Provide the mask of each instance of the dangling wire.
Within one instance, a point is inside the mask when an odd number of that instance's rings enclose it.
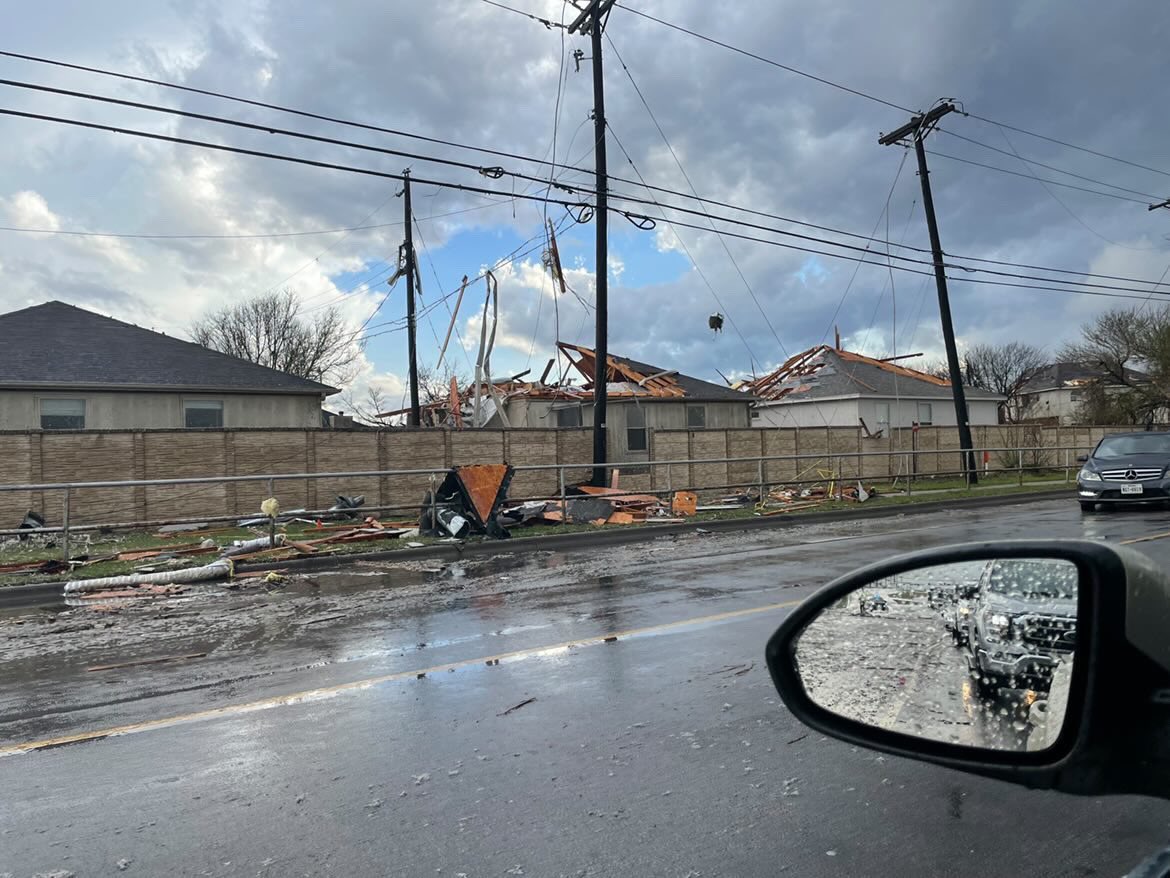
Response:
[[[641,216],[636,217],[629,212],[622,212],[622,215],[632,224],[637,228],[644,231],[652,230],[656,228],[657,223],[653,218],[646,216]]]
[[[566,205],[566,210],[576,223],[581,224],[589,223],[593,219],[596,211],[592,205],[585,203],[581,203],[576,205],[570,206]],[[573,213],[575,208],[578,213]]]

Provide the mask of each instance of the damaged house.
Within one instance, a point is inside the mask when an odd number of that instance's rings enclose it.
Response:
[[[1107,394],[1119,393],[1127,389],[1151,384],[1147,373],[1128,368],[1124,368],[1125,382],[1102,369],[1089,367],[1073,362],[1056,362],[1036,371],[1021,388],[1018,398],[1018,410],[1015,420],[1047,423],[1057,425],[1079,424],[1081,406],[1086,400],[1086,393],[1091,386],[1100,385]]]
[[[607,414],[610,460],[635,462],[649,459],[651,431],[658,429],[742,428],[751,426],[752,396],[726,386],[699,379],[665,368],[609,354],[606,368]],[[593,388],[597,370],[594,350],[559,341],[558,352],[569,363],[565,380],[547,384],[555,361],[551,361],[540,381],[528,382],[516,378],[481,385],[476,418],[475,384],[422,411],[424,425],[470,428],[476,426],[494,429],[521,428],[592,427],[593,423]],[[402,412],[387,412],[384,417],[399,416]]]
[[[950,382],[889,360],[876,359],[825,344],[794,355],[772,372],[744,383],[741,388],[759,398],[755,408],[753,425],[764,427],[861,427],[867,435],[877,435],[892,428],[919,426],[955,426],[956,421]],[[971,426],[998,424],[998,407],[1005,397],[976,388],[964,387]]]

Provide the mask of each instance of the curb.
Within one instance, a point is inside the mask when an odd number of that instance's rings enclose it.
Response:
[[[474,556],[509,554],[531,550],[546,551],[626,544],[691,533],[700,528],[713,533],[723,533],[862,519],[877,519],[969,508],[989,508],[1071,498],[1068,490],[1049,491],[942,500],[867,509],[863,507],[844,511],[812,512],[789,516],[778,515],[674,525],[646,525],[634,528],[614,528],[557,535],[430,545],[417,549],[400,549],[329,557],[293,559],[288,561],[237,565],[239,572],[281,570],[309,572],[335,568],[351,562],[438,558],[456,560]],[[20,609],[62,602],[64,581],[0,587],[0,609]]]

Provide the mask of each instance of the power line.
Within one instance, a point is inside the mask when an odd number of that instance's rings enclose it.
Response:
[[[434,262],[430,255],[421,226],[416,217],[415,227],[419,237],[424,256],[430,267],[438,290],[442,285]],[[458,326],[454,324],[453,328],[458,343],[463,353],[469,369],[473,369],[467,349],[464,345]],[[453,321],[455,316],[445,296],[441,300],[446,306],[448,315]],[[431,323],[437,348],[442,347]],[[428,322],[430,322],[428,312]]]
[[[1141,196],[1147,200],[1161,200],[1163,196],[1155,195],[1121,186],[1076,173],[1062,168],[1033,159],[1026,159],[1029,165],[1040,167],[1084,181],[1111,188],[1123,192]],[[1021,158],[1017,153],[1002,149],[967,136],[936,126],[935,130],[991,151],[1010,157]]]
[[[1170,271],[1170,264],[1168,264],[1166,269],[1163,272],[1158,282],[1154,286],[1149,295],[1139,308],[1137,313],[1141,314],[1149,303],[1155,292],[1158,286],[1160,286]]]
[[[697,211],[675,205],[654,201],[653,204],[663,210],[671,210],[687,214],[698,215],[734,226],[762,231],[858,253],[869,254],[869,248],[792,232],[764,225]],[[947,261],[947,267],[970,273],[982,273],[1050,282],[1054,279],[1049,278],[964,265],[954,261]],[[850,259],[847,255],[798,245],[769,241],[775,245],[811,254]],[[1133,291],[1123,287],[1116,287],[1112,285],[1078,281],[1059,281],[1072,286],[1080,286],[1113,290]],[[912,264],[933,266],[933,260],[923,259],[893,254],[891,258]],[[624,210],[621,214],[632,222],[658,219],[647,215]],[[921,248],[906,247],[911,250],[921,252]],[[1147,283],[1152,281],[1142,279],[1134,282]],[[951,260],[961,260],[960,256],[953,256]],[[707,229],[722,234],[720,229]],[[645,201],[640,199],[630,199],[637,201]]]
[[[750,235],[702,226],[664,217],[654,217],[643,214],[629,214],[630,218],[637,220],[658,220],[667,222],[673,225],[696,230],[818,255],[822,255],[886,268],[885,261],[876,262],[858,257],[818,250]],[[967,283],[1101,296],[1118,298],[1139,299],[1148,295],[1149,291],[1110,287],[1104,289],[1120,292],[1110,292],[1087,289],[1070,289],[1066,287],[1050,287],[974,278],[957,277],[948,275],[949,279]],[[931,272],[899,265],[894,269],[914,274],[933,276]],[[916,260],[909,260],[921,264],[931,264]],[[1141,295],[1128,295],[1130,291]],[[962,267],[948,264],[950,268]],[[894,256],[895,259],[906,258]]]
[[[631,13],[677,31],[752,59],[862,98],[909,113],[914,114],[913,110],[872,94],[847,86],[727,43],[633,8],[623,3],[622,8]],[[1170,171],[1156,168],[1016,126],[1001,122],[970,112],[964,113],[971,118],[999,126],[1020,133],[1125,165],[1169,177]]]
[[[664,26],[772,66],[845,92],[913,115],[914,111],[890,101],[799,69],[724,42],[633,8],[625,4],[620,4],[626,11]]]
[[[306,132],[235,120],[219,116],[85,92],[14,80],[0,79],[0,85],[66,96],[75,98],[171,115],[264,133],[277,135],[413,160],[430,162],[456,168],[475,171],[488,178],[495,179],[505,175],[520,179],[543,182],[542,178],[520,172],[509,171],[500,167],[487,167],[474,163],[377,146],[370,144],[311,134]]]
[[[482,0],[484,3],[513,13],[524,17],[544,25],[548,29],[565,28],[563,21],[559,23],[543,18],[531,13],[506,5],[495,0]]]
[[[705,274],[699,266],[689,248],[674,228],[674,224],[663,215],[662,220],[670,226],[675,239],[679,243],[695,271],[708,289],[720,309],[724,314],[749,354],[749,361],[752,365],[753,373],[755,369],[755,364],[758,360],[745,337]],[[629,153],[612,127],[612,123],[607,123],[607,130],[613,137],[615,142],[638,177],[642,176]]]
[[[1109,244],[1129,250],[1140,251],[1152,250],[1157,248],[1132,247],[1112,240],[1099,232],[1087,223],[1056,195],[1046,183],[1037,177],[1037,181],[1041,183],[1050,197],[1060,205],[1065,212],[1090,233]],[[1006,132],[1001,127],[1000,132],[1012,153],[1025,167],[1030,169],[1029,161],[1020,156],[1008,138]]]
[[[317,113],[223,93],[115,71],[20,53],[0,50],[0,57],[6,57],[135,82],[213,98],[316,120],[386,134],[537,164],[549,164],[543,161],[518,154],[486,147],[477,147],[445,139]]]
[[[1039,177],[1033,173],[1024,173],[962,157],[956,156],[933,149],[927,149],[928,154],[1013,176],[1035,180],[1046,184],[1134,203],[1146,205],[1147,201],[1115,193],[1093,189],[1059,181]]]
[[[821,344],[825,344],[829,332],[832,328],[841,310],[858,275],[862,263],[856,262],[849,281],[844,290],[822,336]],[[883,209],[875,222],[871,238],[875,236],[884,216],[888,215],[890,203],[909,153],[904,151],[893,181],[884,203]],[[868,243],[865,249],[869,250]]]
[[[348,235],[358,232],[369,232],[373,229],[390,228],[403,225],[401,219],[393,222],[375,222],[371,225],[343,226],[336,228],[316,228],[301,232],[249,232],[216,234],[212,233],[186,233],[140,234],[136,232],[91,232],[73,228],[35,228],[31,226],[0,226],[0,232],[18,232],[31,234],[64,235],[74,238],[106,238],[179,241],[220,240],[242,240],[276,238],[314,238],[319,235],[339,234],[343,232]],[[489,207],[501,207],[506,201],[494,201],[494,203],[460,208],[460,210],[434,214],[421,218],[426,220],[441,219],[475,211],[486,211]],[[387,199],[366,216],[367,220],[386,206]],[[323,255],[345,240],[344,236],[318,254]]]
[[[0,51],[0,56],[6,56],[109,76],[190,92],[198,93],[222,99],[276,110],[310,118],[317,118],[340,124],[438,143],[468,150],[503,156],[519,160],[580,173],[589,173],[584,169],[572,165],[538,159],[504,151],[478,147],[388,128],[324,116],[308,112],[224,94],[136,76],[16,53]],[[647,184],[644,180],[637,182],[619,177],[612,177],[616,181],[634,185],[640,185],[652,190],[709,204],[805,226],[846,236],[869,240],[863,235],[763,211],[754,210],[714,199],[699,197],[693,186],[691,194]],[[36,88],[41,90],[155,110],[230,124],[267,132],[279,131],[285,133],[283,129],[274,129],[269,126],[241,123],[204,114],[192,114],[168,108],[100,96],[95,96],[85,93],[32,85],[11,80],[3,80],[10,84]],[[500,171],[504,169],[484,169],[474,164],[395,150],[387,150],[367,144],[362,144],[328,138],[320,138],[300,132],[288,131],[287,135],[379,152],[385,152],[402,157],[417,157],[421,160],[447,164],[467,169]],[[1016,176],[1041,180],[1033,174],[1024,174],[1007,169],[933,151],[932,154]],[[1056,181],[1042,180],[1041,182],[1129,201],[1136,203],[1145,203],[1113,193],[1090,189]],[[105,130],[117,130],[109,127],[51,117],[41,117],[34,114],[24,114],[14,111],[2,111],[14,115],[25,115],[31,118],[45,118],[52,121],[101,128]],[[507,198],[510,193],[478,189],[474,187],[461,187],[466,191],[479,191]],[[522,179],[544,183],[545,179],[515,172],[504,172]],[[590,190],[583,186],[565,187],[583,194],[589,194]],[[133,132],[125,131],[159,139],[169,139],[162,135],[150,135],[145,132]],[[284,157],[288,160],[300,161],[307,164],[314,164],[309,160],[300,160]],[[531,196],[526,193],[515,197],[532,200]],[[215,148],[221,148],[216,144],[197,144]],[[243,151],[250,155],[262,154],[254,151]],[[24,229],[8,228],[13,231],[24,231]],[[624,197],[614,192],[614,197]],[[396,175],[388,175],[392,178],[399,179]],[[880,242],[889,246],[891,242]],[[1056,271],[1067,271],[1062,269],[1052,269]],[[49,232],[53,230],[36,230]]]
[[[632,74],[614,43],[607,32],[605,36],[642,104],[662,139],[693,195],[697,197],[697,192],[690,178]],[[721,236],[720,241],[728,257],[784,355],[786,360],[788,356],[787,349],[772,324],[755,293],[726,242]],[[703,212],[714,229],[714,223],[704,206]]]
[[[1122,158],[1045,135],[972,113],[967,113],[968,117],[1022,134],[1046,141],[1122,164],[1161,175],[1170,177],[1170,171],[1163,170]]]
[[[403,175],[276,153],[125,128],[117,126],[15,110],[8,108],[0,108],[0,114],[128,135],[159,141],[198,147],[235,154],[251,156],[393,180],[403,181]],[[417,183],[460,191],[540,202],[556,203],[567,208],[579,207],[581,203],[517,193],[511,193],[463,184],[411,177]]]
[[[497,261],[489,268],[481,272],[467,282],[470,285],[486,277],[489,271],[496,271],[506,265],[511,264],[542,249],[544,245],[543,240],[536,246],[523,250],[525,246],[540,236],[534,236]],[[457,294],[462,284],[429,304],[416,316],[424,316]],[[371,334],[366,334],[363,341],[391,332],[400,331],[406,327],[401,325],[383,332]],[[371,329],[403,323],[402,318],[383,324],[375,324]],[[570,219],[566,217],[561,221],[564,225],[568,225]]]
[[[109,131],[117,133],[125,133],[146,138],[186,144],[225,151],[298,163],[313,166],[344,170],[353,172],[399,180],[402,179],[400,175],[390,174],[375,171],[368,169],[339,165],[296,157],[251,150],[219,144],[192,140],[192,139],[172,137],[165,135],[156,134],[94,123],[85,122],[78,120],[62,118],[22,112],[13,110],[6,110],[0,109],[0,113],[17,116],[74,125],[93,129]],[[462,191],[499,196],[507,198],[509,193],[458,184],[436,181],[419,180],[419,182],[429,183],[445,188],[451,188]],[[513,200],[517,198],[539,202],[546,205],[549,203],[558,203],[566,207],[571,206],[569,202],[557,199],[542,198],[526,194],[513,194]],[[829,242],[809,236],[801,236],[793,233],[775,229],[768,229],[771,231],[796,237],[802,237],[811,240],[815,240],[830,244],[832,246],[844,247],[847,249],[862,249],[860,248],[849,248],[849,246],[841,244],[837,242]],[[673,193],[684,198],[693,198],[701,203],[713,201],[710,199],[701,199],[694,190],[693,184],[691,186],[692,192],[690,195],[680,192]],[[648,202],[644,199],[638,199],[632,196],[625,196],[615,193],[615,197],[642,203],[652,203],[661,208],[662,206],[656,201]],[[669,205],[671,209],[678,210],[708,217],[710,220],[710,214],[705,209],[701,212],[688,210],[674,205]],[[754,213],[765,213],[750,210],[733,205],[728,204],[725,202],[719,202],[727,205],[731,209]],[[760,227],[753,224],[746,224],[739,221],[721,217],[721,221],[746,225],[750,227]],[[861,238],[865,237],[853,233],[845,232],[841,230],[831,230],[836,233]],[[1020,175],[1021,176],[1027,176],[1037,180],[1042,183],[1052,182],[1056,185],[1070,185],[1068,184],[1061,184],[1054,181],[1045,181],[1032,175]],[[344,141],[336,141],[331,139],[322,139],[327,142],[337,143],[339,145],[354,145]],[[384,151],[380,148],[362,144],[355,144],[362,148],[367,148],[376,151]],[[643,179],[640,183],[648,189],[657,189],[660,191],[672,191],[670,190],[662,190],[661,187],[650,187]],[[478,169],[478,166],[467,164],[469,163],[453,163],[459,166]],[[535,178],[528,175],[518,175],[527,179],[536,180],[543,182],[543,178]],[[432,160],[442,162],[446,160],[437,159],[427,156],[420,157],[425,160]],[[1054,271],[1065,273],[1073,273],[1063,269],[1051,269]],[[785,221],[800,223],[805,224],[801,221],[791,220],[787,218],[781,218]],[[246,126],[266,130],[275,130],[273,129],[266,129],[262,126]],[[576,187],[584,193],[588,193],[588,190],[583,187]],[[289,132],[294,136],[303,136],[298,132]],[[322,138],[316,138],[310,135],[302,135],[309,138],[321,140]],[[199,116],[202,118],[214,119],[217,117],[203,116]],[[637,90],[637,85],[631,76],[631,81]],[[996,169],[1009,173],[1016,173],[1003,169]],[[394,154],[399,154],[399,151],[388,151]],[[830,227],[816,227],[828,230]],[[558,166],[556,162],[552,162],[552,166]],[[51,91],[60,91],[62,90],[48,89]],[[1084,224],[1073,213],[1072,215]],[[113,101],[117,103],[125,103],[127,102]],[[921,248],[910,248],[916,249],[922,252]],[[626,69],[627,75],[629,75],[628,67]],[[990,260],[979,260],[982,261],[993,262]],[[1149,283],[1149,281],[1141,281],[1139,282]],[[645,106],[645,100],[643,96],[643,102]],[[1097,193],[1100,194],[1111,194],[1109,193]],[[1058,203],[1064,204],[1057,199]],[[759,307],[758,299],[757,301],[757,307]],[[885,242],[888,246],[890,242]],[[1064,209],[1068,210],[1067,205]],[[1027,162],[1021,158],[1021,161]],[[815,224],[806,224],[812,226]],[[659,125],[660,134],[661,129]],[[669,147],[669,140],[667,144]]]
[[[148,139],[193,146],[224,152],[251,156],[399,181],[404,180],[402,175],[365,168],[197,140],[166,135],[92,122],[32,113],[0,107],[0,114],[70,125],[89,129],[129,135]],[[723,217],[713,217],[707,212],[696,211],[674,205],[662,205],[654,201],[657,207],[705,216],[709,221],[713,219],[744,227],[764,229],[773,233],[817,242],[844,249],[863,250],[858,247]],[[508,198],[510,193],[475,186],[433,179],[415,178],[416,183],[454,190]],[[510,197],[541,203],[554,203],[569,208],[580,207],[580,203],[514,192]],[[804,248],[792,247],[823,255],[837,255]],[[900,261],[923,262],[898,255]],[[646,202],[631,196],[626,196],[626,200]],[[635,214],[624,212],[627,217],[634,218]]]

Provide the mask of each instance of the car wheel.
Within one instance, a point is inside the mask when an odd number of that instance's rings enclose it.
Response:
[[[1095,511],[1096,504],[1092,502],[1086,502],[1082,501],[1079,502],[1080,508],[1083,513],[1087,512],[1091,512]]]

